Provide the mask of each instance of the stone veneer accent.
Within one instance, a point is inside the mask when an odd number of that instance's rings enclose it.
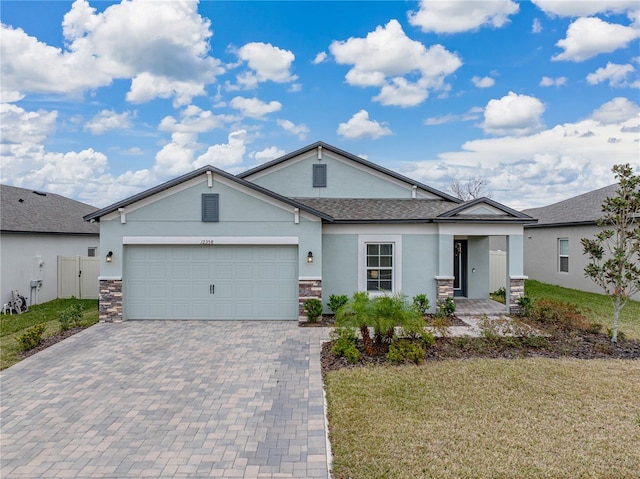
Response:
[[[454,291],[453,287],[454,277],[436,277],[437,288],[436,305],[438,306],[446,301],[447,297],[454,297]]]
[[[99,322],[120,322],[123,320],[122,311],[122,280],[110,279],[100,279],[99,310]]]
[[[318,279],[316,280],[299,280],[299,317],[306,317],[306,314],[304,310],[304,304],[307,299],[314,298],[322,300],[322,280]]]
[[[524,285],[526,277],[510,277],[509,302],[509,314],[516,314],[521,313],[522,309],[517,302],[520,297],[524,296]]]

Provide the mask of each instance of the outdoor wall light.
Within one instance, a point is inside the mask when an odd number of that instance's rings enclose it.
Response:
[[[112,262],[113,252],[111,251],[109,251],[106,256],[106,261],[107,263],[111,263]]]
[[[313,254],[311,251],[309,251],[307,257],[307,263],[313,263],[314,259]]]

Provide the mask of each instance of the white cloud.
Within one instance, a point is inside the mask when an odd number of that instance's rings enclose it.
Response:
[[[296,80],[297,76],[291,74],[290,70],[295,59],[295,55],[290,51],[281,49],[268,43],[254,42],[245,45],[239,49],[238,56],[242,61],[246,62],[252,71],[246,72],[237,76],[238,83],[247,88],[255,88],[259,83],[269,81],[277,83],[288,83]]]
[[[227,167],[240,164],[243,160],[243,156],[246,150],[247,134],[245,130],[232,131],[228,136],[228,144],[218,144],[210,146],[204,154],[200,155],[194,163],[193,167],[198,168],[207,165],[212,165],[218,167]]]
[[[6,103],[0,104],[0,136],[2,145],[9,144],[18,144],[22,143],[33,144],[42,143],[55,129],[58,112],[54,111],[39,110],[33,112],[29,112],[18,106]]]
[[[556,45],[565,51],[554,56],[551,60],[560,60],[580,62],[602,53],[609,53],[626,46],[640,35],[640,30],[633,27],[628,27],[618,24],[608,23],[596,17],[582,17],[574,21],[567,30],[566,38],[558,41]]]
[[[542,30],[543,29],[540,21],[538,18],[535,18],[532,24],[532,33],[540,33]]]
[[[93,134],[100,135],[110,130],[131,128],[130,116],[133,115],[128,110],[119,114],[112,110],[103,110],[96,115],[84,125],[84,129],[89,131]]]
[[[510,135],[519,136],[528,135],[543,128],[541,116],[545,109],[544,105],[537,98],[525,95],[519,95],[509,91],[509,94],[499,99],[494,99],[490,100],[485,108],[484,116],[485,120],[482,126],[486,132],[496,135]]]
[[[640,108],[637,104],[621,98],[612,100],[595,111],[590,118],[571,123],[559,125],[528,135],[482,139],[465,142],[458,151],[441,153],[436,160],[412,163],[404,166],[402,173],[445,191],[453,179],[477,176],[491,180],[494,199],[518,209],[547,205],[575,195],[611,184],[615,181],[610,169],[616,163],[628,163],[640,167],[638,156],[638,143],[640,132],[637,127]]]
[[[637,0],[591,0],[587,1],[561,0],[532,0],[534,4],[548,15],[552,16],[575,17],[591,16],[600,13],[621,13],[638,9],[638,5]]]
[[[630,64],[616,64],[608,62],[605,68],[599,68],[593,73],[587,75],[586,79],[588,83],[593,85],[608,81],[610,87],[618,87],[629,86],[627,79],[628,74],[634,72],[635,68]],[[636,87],[638,86],[638,82],[636,82]]]
[[[640,107],[626,98],[622,97],[617,97],[601,106],[592,113],[592,118],[605,125],[621,123],[629,119],[640,115]]]
[[[63,19],[63,33],[66,44],[66,49],[53,48],[28,35],[23,30],[2,25],[3,92],[29,92],[70,94],[79,95],[86,91],[109,85],[114,79],[132,79],[132,84],[126,99],[133,102],[143,102],[157,97],[166,98],[173,97],[176,105],[187,104],[193,96],[204,94],[204,85],[215,81],[215,76],[224,71],[218,60],[209,56],[210,22],[198,15],[196,2],[150,2],[135,0],[112,5],[99,14],[84,0],[76,0]],[[145,21],[130,21],[134,17]]]
[[[263,149],[263,150],[256,152],[252,155],[258,164],[264,163],[280,157],[286,153],[285,151],[274,146]]]
[[[144,152],[141,148],[137,147],[132,147],[126,150],[122,150],[121,149],[120,154],[128,156],[141,156],[145,153]]]
[[[369,113],[365,110],[361,110],[353,115],[351,119],[346,123],[340,123],[336,133],[347,139],[358,139],[368,137],[375,139],[394,133],[386,126],[376,121],[369,119]]]
[[[438,1],[422,0],[420,4],[420,9],[416,12],[409,12],[409,22],[413,25],[421,28],[423,32],[448,33],[457,33],[476,29],[486,26],[497,28],[501,27],[509,21],[509,16],[518,12],[519,8],[518,4],[510,0],[477,1],[459,0]]]
[[[430,126],[444,124],[459,121],[471,121],[476,120],[480,118],[479,114],[485,110],[479,107],[472,107],[469,111],[463,114],[459,115],[453,114],[449,114],[439,117],[430,117],[425,119],[423,123]]]
[[[356,38],[352,37],[345,41],[335,41],[331,43],[330,50],[338,64],[352,65],[345,78],[350,85],[366,87],[380,87],[380,93],[373,99],[385,105],[414,106],[427,99],[429,90],[447,90],[447,85],[443,82],[446,77],[457,70],[463,64],[458,56],[448,51],[442,45],[433,45],[427,49],[422,43],[408,38],[397,20],[390,20],[384,27],[378,26],[374,31],[367,34],[366,38]],[[411,81],[404,76],[409,74]]]
[[[159,130],[167,132],[197,133],[201,133],[222,127],[225,122],[232,121],[237,118],[229,115],[215,115],[210,111],[205,111],[194,105],[190,105],[181,112],[181,120],[178,122],[174,117],[170,116],[163,118],[159,125]]]
[[[495,81],[493,78],[489,77],[482,77],[474,76],[471,80],[476,87],[481,88],[487,88],[495,85]]]
[[[323,51],[321,53],[320,51],[312,61],[313,64],[319,64],[325,62],[327,59],[327,53]]]
[[[568,79],[564,76],[553,78],[545,76],[543,76],[539,84],[539,85],[543,87],[556,86],[562,86],[566,84]]]
[[[301,140],[305,140],[310,130],[308,126],[304,124],[295,125],[294,123],[288,120],[284,119],[278,119],[277,124],[285,131],[290,134],[295,135]]]
[[[241,112],[243,116],[256,119],[260,119],[269,114],[278,111],[282,108],[282,104],[277,101],[273,101],[266,103],[256,98],[248,98],[237,96],[232,99],[230,103],[231,107]]]

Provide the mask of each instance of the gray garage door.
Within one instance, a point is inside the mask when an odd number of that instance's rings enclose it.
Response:
[[[297,246],[194,246],[136,245],[125,247],[124,298],[124,314],[126,319],[201,319],[238,320],[248,319],[277,320],[293,320],[298,318]]]

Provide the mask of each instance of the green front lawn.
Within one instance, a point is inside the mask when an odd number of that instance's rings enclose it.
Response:
[[[331,371],[325,375],[335,479],[406,478],[585,478],[638,478],[640,463],[640,433],[640,363],[632,360],[540,359],[506,360],[479,359],[467,360],[430,361],[419,367],[368,367]]]
[[[28,311],[19,315],[0,315],[0,369],[4,369],[20,361],[20,353],[16,339],[28,329],[38,324],[45,324],[47,328],[44,335],[46,337],[56,334],[60,329],[58,320],[60,313],[71,306],[75,302],[82,304],[83,312],[82,326],[89,326],[98,322],[98,300],[58,299],[48,302],[31,306]]]
[[[549,299],[573,304],[579,308],[594,321],[602,324],[605,330],[612,327],[613,321],[613,309],[609,297],[602,294],[590,293],[548,284],[533,280],[525,280],[525,293],[533,299]],[[630,300],[620,313],[620,331],[624,332],[627,338],[640,340],[640,302]]]

